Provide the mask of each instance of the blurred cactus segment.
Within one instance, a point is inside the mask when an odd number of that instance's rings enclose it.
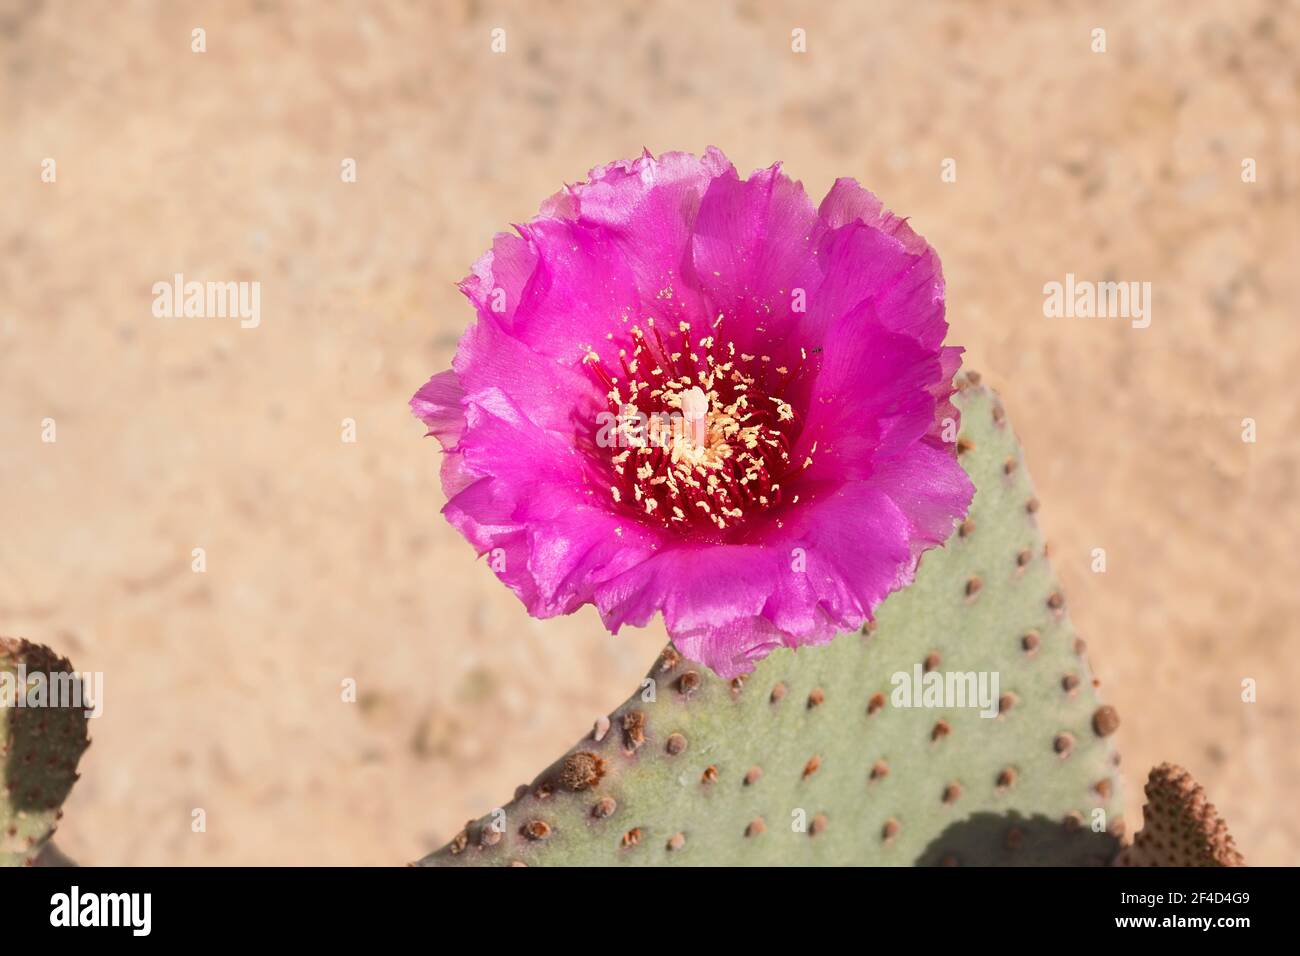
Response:
[[[422,862],[429,865],[753,865],[810,864],[919,865],[1084,865],[1109,863],[1119,849],[1121,799],[1113,734],[1119,719],[1098,697],[1082,642],[1071,625],[1036,522],[1038,506],[1015,438],[996,396],[969,374],[960,378],[958,456],[978,488],[968,517],[946,544],[925,554],[914,583],[889,597],[863,633],[845,633],[826,646],[774,652],[746,677],[729,682],[683,658],[670,644],[648,674],[656,689],[653,699],[640,690],[499,810],[468,824],[451,842]]]
[[[26,641],[0,637],[0,860],[0,866],[35,865],[62,815],[61,807],[78,777],[77,764],[89,744],[85,711],[89,706],[78,693],[72,701],[62,693],[78,680],[69,662],[45,646]]]
[[[1119,866],[1233,867],[1246,865],[1226,825],[1202,789],[1184,768],[1165,762],[1151,770],[1145,789],[1147,801],[1143,809],[1144,823],[1142,830],[1135,835],[1134,842],[1120,853],[1115,862]]]

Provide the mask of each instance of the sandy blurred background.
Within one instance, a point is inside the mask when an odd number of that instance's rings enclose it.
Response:
[[[929,238],[944,259],[953,339],[1004,397],[1044,503],[1042,518],[1104,692],[1119,709],[1132,825],[1146,768],[1166,758],[1184,764],[1208,787],[1250,863],[1300,864],[1298,475],[1300,7],[1296,2],[674,3],[2,2],[0,37],[0,631],[49,643],[106,678],[105,707],[58,840],[71,857],[99,864],[394,864],[417,858],[508,795],[632,690],[664,638],[660,630],[605,636],[593,612],[542,624],[532,621],[441,518],[436,447],[405,409],[409,394],[448,361],[470,311],[452,285],[498,231],[597,163],[640,152],[721,146],[744,173],[778,159],[819,198],[837,175],[857,176]],[[1042,285],[1065,276],[1153,282],[1153,324],[1043,318]],[[233,320],[153,318],[151,285],[179,271],[189,279],[260,281],[262,326],[242,331]],[[807,54],[791,53],[791,29],[807,30]],[[1089,570],[1095,547],[1107,549],[1108,573]],[[1258,681],[1258,703],[1240,702],[1245,677]],[[1258,442],[1241,442],[1242,418],[1257,420]],[[1092,28],[1107,30],[1107,53],[1090,50]],[[358,703],[340,701],[345,678],[358,681]],[[190,52],[193,28],[205,29],[207,53]],[[357,160],[357,183],[340,180],[343,159]],[[940,181],[943,159],[957,160],[957,182]],[[1257,160],[1258,182],[1241,182],[1246,157]],[[506,53],[489,49],[495,27],[506,29]],[[57,182],[41,182],[43,159],[57,161]],[[41,442],[44,418],[56,420],[57,443]],[[191,832],[193,809],[206,811],[207,832]],[[202,547],[208,571],[191,571],[192,549]],[[340,440],[345,418],[356,420],[356,443]]]

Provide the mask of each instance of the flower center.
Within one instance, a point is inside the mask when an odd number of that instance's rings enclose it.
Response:
[[[776,507],[786,501],[785,483],[813,462],[791,463],[792,434],[797,415],[783,393],[802,372],[806,352],[794,369],[776,364],[770,356],[740,353],[733,342],[720,340],[721,315],[703,337],[692,337],[690,323],[682,322],[666,338],[651,319],[631,329],[632,351],[620,350],[621,375],[611,374],[595,351],[589,350],[584,360],[606,389],[609,411],[595,443],[609,452],[610,494],[615,505],[682,531],[707,524],[724,531],[735,527],[748,516]]]

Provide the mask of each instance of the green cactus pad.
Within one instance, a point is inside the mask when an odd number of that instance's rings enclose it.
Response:
[[[1119,848],[1121,795],[1111,734],[1118,722],[1113,709],[1101,705],[1033,516],[1037,506],[1014,435],[995,396],[970,375],[960,378],[959,457],[978,489],[967,520],[943,548],[926,553],[913,584],[889,597],[878,609],[875,624],[820,647],[774,652],[744,679],[729,682],[667,648],[637,693],[508,803],[469,825],[424,865],[1036,865],[1107,864]],[[922,687],[950,674],[999,675],[992,718],[949,697],[936,706],[902,706],[893,677],[901,673],[912,686],[919,671]]]
[[[62,706],[70,701],[32,688],[43,682],[48,689],[73,678],[71,664],[46,647],[21,640],[0,638],[0,866],[32,865],[56,828],[62,805],[78,776],[77,763],[88,745],[86,710],[89,706]],[[16,706],[19,698],[33,706]]]

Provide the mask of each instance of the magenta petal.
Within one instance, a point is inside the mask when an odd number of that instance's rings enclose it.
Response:
[[[579,362],[557,362],[554,358],[540,353],[505,330],[494,316],[482,318],[467,331],[461,341],[454,364],[462,388],[469,393],[487,389],[499,391],[513,402],[531,422],[543,429],[572,437],[574,420],[592,421],[605,404],[603,393],[595,381],[579,367]]]
[[[531,279],[540,261],[536,247],[524,237],[507,233],[498,233],[494,238],[493,247],[476,261],[469,276],[460,282],[460,289],[474,304],[481,315],[497,315],[503,323],[510,324],[523,298],[524,291]]]
[[[817,214],[802,185],[783,175],[777,165],[741,181],[733,172],[715,177],[702,198],[692,237],[692,259],[695,280],[702,290],[708,310],[702,318],[707,320],[719,314],[750,317],[748,321],[726,326],[739,344],[761,349],[780,339],[794,316],[799,290],[806,299],[821,283],[822,271],[816,260],[812,238]]]
[[[805,404],[808,414],[795,451],[799,461],[811,455],[814,464],[804,472],[808,480],[867,479],[879,462],[906,451],[931,430],[935,420],[936,399],[932,389],[944,371],[938,355],[910,338],[887,330],[876,320],[872,302],[867,302],[833,325],[823,340],[822,363]]]
[[[538,265],[523,291],[517,308],[504,328],[535,351],[566,364],[577,364],[592,348],[611,359],[615,349],[608,344],[611,333],[625,336],[624,324],[637,316],[640,299],[636,281],[629,264],[602,226],[558,220],[535,220],[521,229],[539,256]]]
[[[464,472],[461,457],[456,447],[465,428],[464,390],[454,370],[448,369],[433,376],[411,399],[410,406],[413,412],[428,428],[427,435],[435,437],[443,448],[445,455],[441,470],[441,478],[445,493],[449,495],[457,494],[473,478]]]
[[[806,327],[815,334],[865,301],[871,301],[876,309],[877,320],[883,327],[915,338],[927,348],[933,349],[941,343],[948,329],[944,316],[944,284],[937,257],[927,248],[921,253],[912,252],[896,237],[858,222],[827,233],[819,244],[819,256],[826,275],[810,305]]]
[[[909,452],[881,465],[870,482],[871,486],[889,496],[908,521],[908,538],[915,557],[929,547],[942,545],[952,534],[960,518],[966,514],[974,494],[974,485],[964,469],[951,467],[952,453],[950,449],[937,447],[932,444],[919,443]]]
[[[464,392],[454,371],[449,369],[435,375],[415,394],[410,403],[413,413],[428,426],[430,435],[437,437],[444,448],[456,445],[465,424],[465,415],[461,404]]]
[[[444,513],[488,561],[491,567],[526,603],[530,613],[542,617],[571,612],[590,600],[597,583],[644,559],[658,545],[660,536],[637,522],[612,514],[605,504],[606,496],[589,486],[585,477],[586,465],[581,455],[531,420],[524,407],[499,390],[488,389],[467,398],[468,426],[458,449],[465,471],[478,478],[449,501]]]
[[[954,390],[953,377],[960,368],[963,348],[945,346],[939,350],[940,370],[939,377],[930,383],[929,390],[936,400],[934,418],[926,440],[935,445],[948,445],[955,450],[956,426],[960,419],[960,415],[951,399]]]
[[[768,535],[760,544],[699,549],[676,548],[654,556],[597,589],[596,604],[611,631],[625,624],[642,625],[661,610],[669,633],[681,651],[727,678],[752,669],[753,663],[775,647],[823,643],[840,632],[860,627],[886,595],[911,581],[919,552],[912,544],[918,532],[932,545],[935,535],[952,528],[952,508],[964,508],[972,494],[968,483],[951,482],[915,489],[916,499],[904,502],[924,507],[924,520],[918,524],[889,493],[904,493],[892,479],[904,473],[894,470],[884,488],[858,483],[792,513],[789,525]]]
[[[647,154],[634,161],[615,163],[592,171],[590,182],[569,188],[567,217],[602,226],[605,241],[617,249],[629,266],[640,297],[642,319],[647,315],[674,320],[692,318],[703,307],[697,286],[684,280],[691,264],[687,260],[691,236],[703,194],[713,179],[734,169],[720,152],[711,148],[702,158],[684,153],[667,153],[657,158]]]
[[[905,219],[889,212],[875,195],[851,178],[839,178],[833,185],[819,208],[818,214],[821,221],[830,229],[837,229],[855,222],[860,222],[873,229],[898,239],[907,253],[932,256],[932,251],[924,239],[914,233]]]

